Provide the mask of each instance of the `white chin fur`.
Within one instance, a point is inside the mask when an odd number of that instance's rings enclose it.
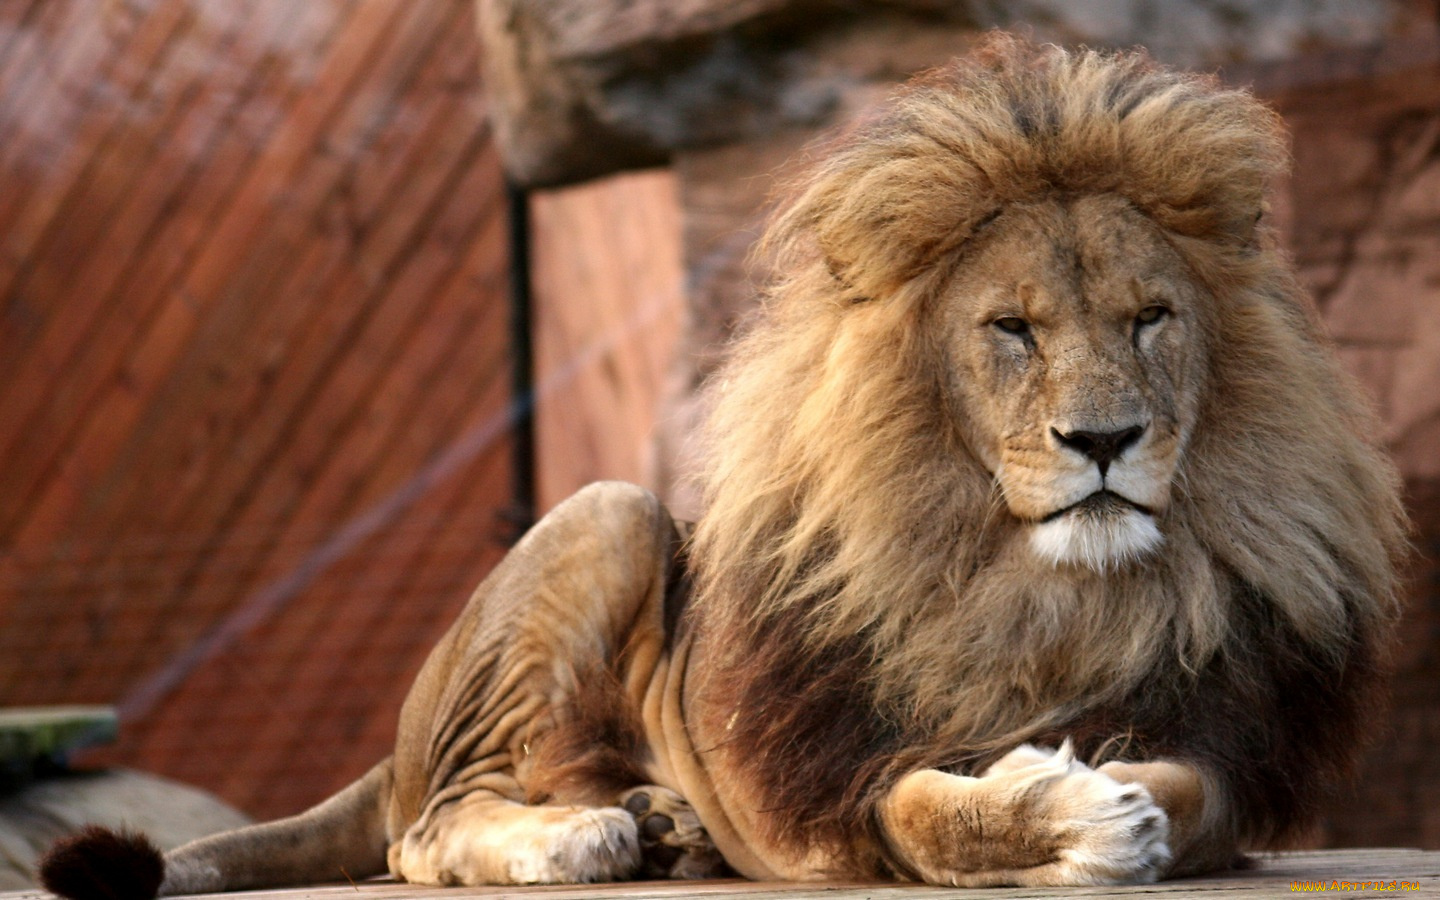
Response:
[[[1151,516],[1134,509],[1119,514],[1096,517],[1073,513],[1031,526],[1030,537],[1032,548],[1037,555],[1057,566],[1064,564],[1079,565],[1101,572],[1119,568],[1129,562],[1140,559],[1158,547],[1164,539]]]

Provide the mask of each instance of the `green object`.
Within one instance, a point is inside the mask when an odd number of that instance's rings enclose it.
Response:
[[[13,772],[23,772],[44,761],[62,762],[67,754],[77,749],[115,740],[118,733],[118,719],[113,706],[55,706],[51,707],[22,707],[0,708],[0,767]]]

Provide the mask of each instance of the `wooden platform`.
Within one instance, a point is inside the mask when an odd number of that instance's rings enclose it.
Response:
[[[382,881],[225,895],[236,900],[343,900],[363,895],[355,900],[399,900],[418,897],[436,900],[496,900],[500,898],[528,898],[532,900],[580,900],[584,898],[642,898],[646,900],[762,900],[769,897],[778,900],[928,900],[932,898],[974,898],[981,900],[1014,900],[1018,898],[1140,896],[1177,900],[1245,900],[1309,892],[1373,896],[1440,897],[1440,852],[1405,849],[1357,849],[1277,854],[1260,860],[1256,868],[1212,877],[1175,880],[1152,886],[1034,889],[961,889],[889,884],[803,884],[734,880],[691,882],[644,882],[575,886],[437,888]],[[39,891],[0,893],[0,900],[28,900],[50,896]],[[1292,886],[1296,882],[1312,885],[1310,892]]]

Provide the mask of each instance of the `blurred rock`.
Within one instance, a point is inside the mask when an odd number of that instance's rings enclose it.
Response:
[[[890,85],[962,52],[978,33],[993,28],[1020,28],[1041,39],[1096,46],[1146,45],[1162,61],[1191,68],[1263,63],[1329,47],[1376,47],[1411,7],[1396,0],[1018,0],[1002,3],[977,0],[478,0],[484,77],[497,137],[510,177],[527,186],[553,186],[665,162],[677,151],[758,139],[786,129],[817,127],[837,121]]]
[[[0,890],[33,889],[36,860],[54,840],[88,823],[144,831],[162,849],[172,848],[197,837],[249,824],[248,818],[205,792],[161,778],[129,770],[60,774],[39,779],[0,797]]]

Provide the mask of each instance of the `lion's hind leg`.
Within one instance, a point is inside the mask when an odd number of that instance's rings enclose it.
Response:
[[[653,495],[629,484],[601,483],[582,490],[543,518],[478,588],[461,616],[427,661],[404,707],[395,765],[400,796],[388,861],[392,873],[414,883],[470,885],[615,881],[646,874],[687,874],[698,865],[690,857],[714,849],[693,811],[679,796],[652,783],[663,776],[643,711],[647,698],[657,698],[667,682],[670,640],[683,599],[684,573],[677,568],[682,538],[674,522]],[[632,813],[621,804],[642,794],[651,799],[644,812]]]
[[[634,709],[625,702],[619,681],[595,671],[579,679],[571,714],[527,747],[526,763],[520,775],[530,802],[573,804],[597,808],[620,807],[636,821],[642,856],[637,876],[652,879],[691,879],[721,877],[730,871],[692,806],[676,791],[651,783],[643,762],[650,752],[641,746],[643,728]]]
[[[441,885],[590,883],[634,878],[710,878],[728,874],[726,864],[689,804],[672,790],[654,785],[642,785],[623,793],[620,806],[601,807],[522,804],[488,792],[475,792],[443,807],[426,822],[415,825],[391,850],[391,870],[410,882]]]
[[[440,808],[428,821],[414,825],[391,849],[391,871],[413,883],[445,885],[583,883],[620,880],[632,877],[639,871],[642,859],[639,834],[635,818],[619,807],[535,806],[515,802],[495,794],[477,791]]]

